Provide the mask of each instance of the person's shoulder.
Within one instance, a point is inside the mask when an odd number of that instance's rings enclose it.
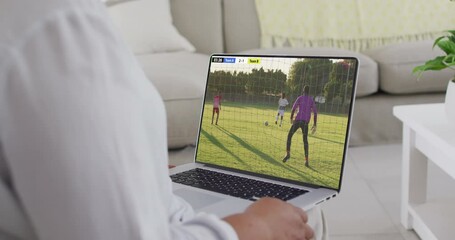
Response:
[[[2,0],[0,5],[8,6],[8,11],[1,11],[0,18],[0,32],[3,32],[0,36],[0,45],[6,45],[15,46],[20,40],[29,36],[43,28],[48,22],[55,23],[60,18],[71,15],[72,18],[76,18],[84,15],[84,14],[104,16],[103,7],[102,3],[98,1],[68,0],[61,0],[57,1],[53,0],[27,1],[27,6],[24,7],[24,1],[10,0]]]
[[[302,95],[298,96],[294,101],[294,104],[300,104],[303,100],[303,96]]]
[[[82,23],[86,20],[86,16],[90,16],[97,21],[101,20],[104,21],[105,12],[103,4],[99,1],[71,0],[51,0],[27,1],[26,7],[24,7],[24,2],[15,0],[0,0],[0,6],[7,6],[7,11],[0,11],[0,44],[0,68],[3,72],[9,66],[16,66],[10,63],[21,57],[27,59],[26,55],[31,53],[28,51],[22,51],[27,44],[33,41],[47,41],[50,39],[54,39],[62,40],[58,37],[57,30],[64,33],[68,30],[66,25],[61,22],[76,24],[74,23]],[[82,28],[74,28],[71,28],[79,30]],[[102,32],[99,28],[97,32]]]

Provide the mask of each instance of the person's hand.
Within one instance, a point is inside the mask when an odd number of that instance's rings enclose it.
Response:
[[[171,169],[177,167],[174,165],[168,164],[168,169]]]
[[[248,207],[243,214],[239,214],[227,217],[225,221],[232,225],[238,235],[240,240],[247,239],[257,239],[272,240],[281,239],[285,240],[304,239],[311,239],[314,234],[313,230],[307,224],[308,218],[305,211],[292,205],[280,200],[272,198],[262,198]]]
[[[312,229],[307,224],[308,218],[306,213],[302,209],[280,200],[273,198],[263,198],[250,206],[245,212],[248,214],[254,214],[264,221],[267,226],[267,228],[272,237],[269,239],[309,239],[313,237],[314,233]]]
[[[317,130],[317,126],[315,125],[313,125],[311,129],[311,134],[315,134]]]

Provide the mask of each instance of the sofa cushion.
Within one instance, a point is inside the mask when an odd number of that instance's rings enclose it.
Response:
[[[175,53],[167,53],[143,55],[136,56],[147,76],[157,89],[164,101],[167,114],[168,144],[170,148],[176,148],[195,143],[200,119],[201,109],[208,69],[209,56],[201,54],[184,52],[179,52]]]
[[[223,1],[223,15],[225,48],[226,52],[237,52],[252,49],[260,48],[260,30],[259,21],[256,10],[255,0],[229,0],[227,1]]]
[[[356,96],[359,97],[370,95],[376,93],[378,90],[378,70],[376,62],[369,57],[363,54],[346,50],[331,48],[303,48],[299,49],[295,48],[274,48],[270,49],[257,49],[245,51],[242,53],[253,54],[278,54],[310,56],[334,56],[355,57],[359,59],[359,73],[357,87]]]
[[[432,49],[433,41],[422,41],[418,42],[393,44],[363,52],[377,62],[379,67],[379,81],[380,89],[386,92],[394,94],[420,93],[427,92],[442,92],[446,90],[449,79],[453,76],[453,71],[446,70],[440,71],[434,71],[424,72],[421,78],[417,81],[417,76],[412,74],[413,68],[439,55],[444,53],[436,48]]]
[[[180,33],[194,45],[197,52],[208,54],[223,52],[224,51],[223,26],[222,0],[171,0],[171,10],[173,21],[173,23]]]
[[[173,25],[170,7],[169,0],[137,0],[135,1],[126,1],[110,6],[108,10],[114,24],[125,39],[127,43],[135,54],[145,54],[159,52],[182,51],[182,50],[191,51],[196,50],[177,30]]]

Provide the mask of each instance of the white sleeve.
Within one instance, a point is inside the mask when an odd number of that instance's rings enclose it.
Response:
[[[167,168],[166,117],[163,103],[156,90],[145,77],[132,56],[113,32],[111,26],[98,13],[90,14],[79,11],[62,11],[30,29],[12,52],[5,79],[0,78],[0,138],[16,191],[38,238],[45,240],[94,240],[237,239],[236,234],[229,224],[211,215],[194,215],[186,210],[182,211],[183,202],[173,196]]]

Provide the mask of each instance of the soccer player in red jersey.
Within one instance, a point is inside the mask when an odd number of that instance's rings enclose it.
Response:
[[[221,93],[219,90],[216,96],[214,96],[213,103],[212,121],[211,124],[213,124],[214,116],[216,112],[216,116],[217,115],[215,124],[218,125],[219,113],[221,109]]]

